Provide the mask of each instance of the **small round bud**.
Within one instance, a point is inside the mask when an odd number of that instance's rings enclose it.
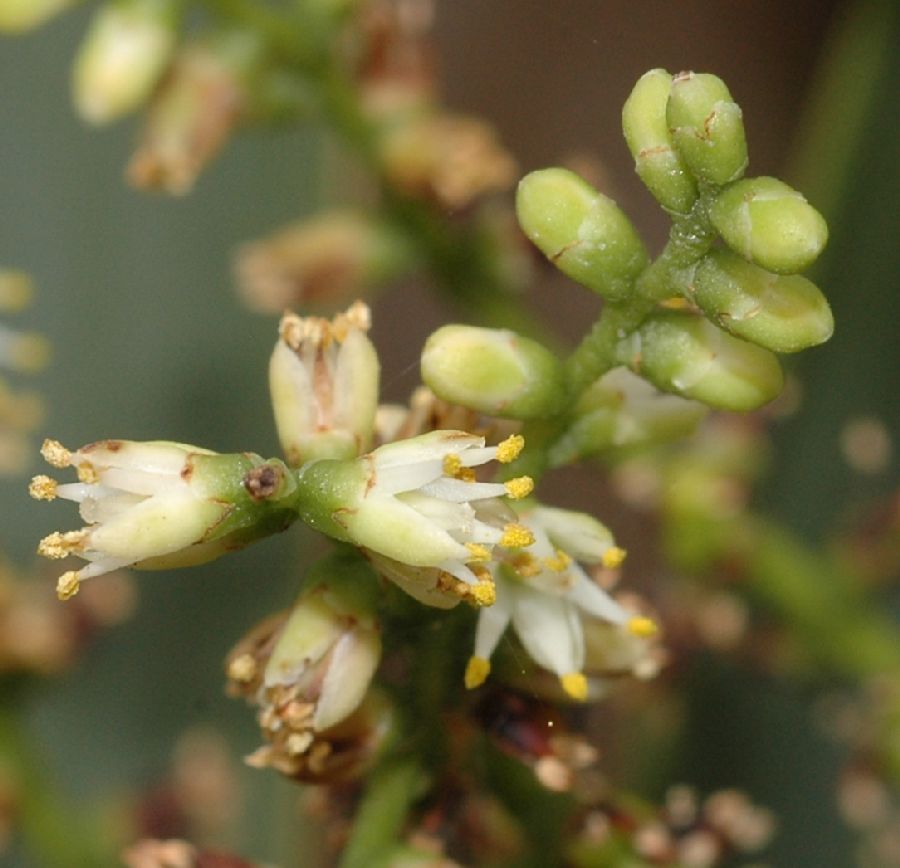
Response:
[[[673,77],[663,69],[655,69],[644,74],[638,81],[624,105],[622,114],[623,132],[629,148],[635,159],[636,172],[646,186],[663,207],[674,213],[687,214],[697,196],[696,185],[674,145],[666,120],[666,107]]]
[[[677,148],[688,168],[699,179],[721,186],[742,176],[748,161],[741,109],[733,100],[724,82],[714,75],[685,72],[674,77],[666,111],[667,122]]]
[[[554,355],[538,343],[507,330],[448,325],[439,329],[428,338],[421,356],[421,373],[423,381],[442,399],[477,410],[488,415],[505,418],[524,419],[550,415],[557,412],[565,398],[565,386],[562,365]]]
[[[526,235],[563,273],[609,300],[622,300],[630,294],[635,279],[646,266],[648,261],[646,250],[630,221],[612,200],[597,191],[573,172],[560,168],[550,168],[533,172],[521,180],[518,187],[516,205],[519,222]]]
[[[819,289],[809,280],[799,275],[778,275],[762,269],[726,250],[716,250],[703,259],[697,267],[692,286],[694,302],[720,327],[737,336],[774,352],[795,352],[828,341],[833,331],[833,317],[827,301]]]
[[[804,270],[819,256],[827,241],[828,231],[824,218],[806,200],[799,192],[777,179],[768,177],[741,180],[729,186],[720,193],[710,209],[710,217],[714,226],[728,245],[746,259],[768,270],[785,274],[795,273]]]
[[[777,358],[769,351],[731,336],[701,317],[685,312],[660,312],[649,317],[638,330],[620,343],[617,352],[619,360],[663,390],[698,400],[713,407],[735,411],[753,410],[774,399],[780,392],[783,385],[783,375]]]

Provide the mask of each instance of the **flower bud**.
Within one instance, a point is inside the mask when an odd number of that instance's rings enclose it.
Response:
[[[663,69],[655,69],[644,74],[638,81],[624,105],[622,115],[624,136],[635,161],[636,172],[653,195],[666,210],[679,214],[687,214],[697,196],[696,185],[674,145],[666,120],[666,108],[671,86],[672,76]]]
[[[573,412],[573,419],[567,431],[550,449],[551,466],[558,466],[611,449],[630,447],[641,444],[663,442],[687,436],[706,414],[707,410],[702,404],[676,396],[662,394],[646,381],[621,366],[612,370],[596,381],[579,399]]]
[[[74,4],[75,0],[0,0],[0,32],[22,32],[39,26],[64,9]]]
[[[115,120],[141,105],[151,92],[170,59],[175,45],[178,8],[177,0],[119,0],[114,3],[108,3],[98,10],[76,57],[73,84],[76,108],[85,120],[99,124]]]
[[[351,211],[330,211],[309,219],[289,225],[267,238],[243,245],[238,254],[236,269],[239,292],[250,307],[261,312],[280,312],[291,306],[327,305],[332,308],[367,294],[401,275],[411,264],[413,257],[406,239],[392,226],[370,215]]]
[[[369,308],[360,301],[331,321],[314,317],[304,318],[288,313],[283,316],[279,328],[280,337],[270,361],[269,380],[276,425],[283,451],[290,466],[299,467],[307,461],[320,458],[352,458],[370,448],[378,396],[379,364],[375,349],[365,334],[371,322]]]
[[[704,258],[696,269],[692,284],[692,299],[717,325],[740,338],[779,353],[795,352],[828,341],[833,331],[833,317],[827,301],[819,289],[809,280],[799,275],[778,275],[762,269],[726,250],[716,250]]]
[[[521,180],[518,187],[516,205],[519,222],[526,235],[563,273],[609,300],[622,300],[630,293],[635,279],[648,263],[647,251],[630,221],[612,200],[595,190],[575,173],[561,168],[550,168],[530,173]]]
[[[746,259],[770,271],[786,274],[800,272],[812,264],[822,251],[827,240],[828,232],[824,218],[806,200],[799,192],[777,179],[768,177],[740,180],[730,185],[719,194],[710,209],[710,220],[729,247]]]
[[[748,411],[767,403],[779,394],[783,385],[783,375],[777,358],[769,351],[731,336],[701,317],[685,312],[670,311],[654,314],[645,321],[638,330],[620,343],[617,349],[618,360],[663,390],[697,400],[714,407],[736,411]]]
[[[61,485],[45,475],[33,478],[29,491],[35,499],[50,500],[60,497],[77,502],[86,527],[76,531],[51,534],[40,542],[39,553],[53,560],[76,554],[89,562],[82,570],[64,573],[56,587],[61,600],[75,595],[82,580],[126,566],[144,569],[166,569],[203,563],[287,527],[297,516],[290,502],[297,484],[285,465],[275,459],[266,462],[253,454],[222,455],[179,443],[108,440],[88,445],[73,453],[48,439],[41,452],[50,465],[61,468],[71,466],[77,470],[79,482]]]
[[[748,161],[741,109],[733,100],[724,82],[714,75],[683,72],[674,77],[666,111],[667,123],[678,151],[690,171],[699,179],[713,184],[722,185],[737,179],[743,174]]]
[[[449,325],[436,330],[427,340],[421,356],[421,375],[424,382],[441,399],[475,409],[487,415],[517,419],[525,419],[552,415],[559,411],[565,399],[565,381],[561,362],[549,351],[538,343],[508,330]]]

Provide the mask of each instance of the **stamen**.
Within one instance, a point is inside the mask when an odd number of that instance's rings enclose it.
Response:
[[[530,578],[539,574],[542,570],[542,566],[537,558],[527,552],[522,552],[516,556],[512,563],[513,568],[518,575],[523,578]]]
[[[484,683],[490,673],[491,667],[490,661],[484,658],[473,656],[469,660],[465,672],[464,681],[466,689],[473,689],[478,687]]]
[[[77,466],[76,470],[79,481],[88,484],[96,484],[99,480],[99,474],[95,467],[88,462],[83,462]]]
[[[581,672],[573,672],[565,675],[561,676],[560,681],[563,688],[567,695],[578,701],[585,701],[587,697],[588,687],[586,678]]]
[[[47,463],[54,467],[61,468],[69,466],[71,462],[71,452],[61,445],[58,441],[50,439],[46,439],[41,448],[41,454]]]
[[[472,560],[484,562],[491,560],[491,552],[487,547],[477,543],[465,543],[466,547],[469,551],[472,557]]]
[[[477,478],[475,471],[471,468],[462,467],[456,475],[456,478],[467,483],[472,483],[476,482]]]
[[[636,616],[629,619],[626,626],[629,632],[641,638],[650,638],[658,633],[658,626],[653,620],[647,617],[640,616]]]
[[[504,527],[500,545],[506,548],[514,548],[525,547],[533,544],[535,540],[533,533],[526,527],[520,524],[514,523],[509,523]]]
[[[601,563],[605,568],[612,569],[619,567],[623,562],[627,554],[626,550],[617,546],[613,546],[605,551],[601,557]]]
[[[62,601],[69,599],[79,592],[80,584],[80,580],[77,572],[73,571],[65,572],[59,579],[56,590],[58,599]]]
[[[572,559],[567,553],[561,550],[557,549],[554,557],[546,558],[544,562],[547,568],[556,573],[562,573],[571,565]]]
[[[479,607],[485,607],[493,605],[496,601],[496,589],[493,581],[489,579],[481,581],[476,585],[470,587],[470,597],[473,603]]]
[[[524,447],[525,442],[523,435],[512,435],[497,445],[497,453],[496,460],[502,463],[510,463],[518,457]]]
[[[444,475],[455,478],[457,478],[462,468],[462,463],[460,457],[457,453],[449,453],[444,458],[442,464],[442,468]]]
[[[51,559],[61,559],[76,551],[84,551],[84,542],[88,534],[86,529],[81,530],[62,533],[58,532],[52,533],[40,541],[37,551],[39,555]]]
[[[509,497],[516,500],[524,498],[531,494],[534,488],[534,483],[531,477],[525,476],[509,479],[504,483]]]
[[[249,653],[243,653],[228,663],[227,674],[228,678],[239,683],[246,684],[253,680],[259,670],[255,658]]]
[[[37,500],[52,500],[56,498],[58,485],[57,481],[45,475],[38,475],[31,480],[28,490],[31,497]]]

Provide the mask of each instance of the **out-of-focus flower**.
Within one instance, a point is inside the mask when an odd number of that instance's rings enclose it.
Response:
[[[502,483],[477,482],[473,469],[495,459],[504,464],[516,459],[525,442],[517,435],[494,447],[485,447],[483,438],[459,431],[436,431],[406,440],[387,444],[360,458],[342,461],[327,459],[308,463],[298,474],[298,503],[301,516],[313,527],[339,540],[350,542],[394,563],[399,571],[410,567],[408,591],[421,580],[433,586],[443,573],[477,590],[483,603],[493,602],[493,583],[481,567],[490,560],[493,547],[518,548],[533,542],[529,531],[496,510],[497,498],[527,496],[534,486],[529,478],[522,477]],[[397,582],[397,574],[388,572],[387,576]]]
[[[379,365],[377,354],[366,334],[370,325],[370,310],[363,302],[358,302],[332,320],[313,317],[303,318],[287,312],[282,318],[279,327],[279,338],[270,361],[269,372],[270,391],[279,438],[288,464],[295,468],[312,459],[355,457],[370,448],[378,395]]]
[[[657,629],[650,619],[633,615],[600,588],[575,561],[613,567],[622,562],[625,552],[614,545],[611,533],[599,522],[584,514],[546,507],[535,507],[522,514],[521,519],[535,540],[528,551],[506,556],[492,567],[496,587],[496,603],[480,612],[476,631],[475,652],[468,665],[465,676],[466,686],[471,689],[483,683],[490,672],[490,658],[510,622],[525,649],[536,663],[556,674],[565,692],[574,699],[585,700],[588,696],[588,682],[584,675],[585,651],[581,613],[618,625],[639,636],[653,635]]]
[[[202,850],[185,841],[177,839],[163,840],[143,839],[128,847],[121,855],[124,865],[128,868],[256,868],[256,864],[234,855],[218,851]]]
[[[236,270],[239,291],[249,307],[264,312],[281,312],[287,307],[317,305],[333,307],[368,294],[399,276],[412,265],[414,257],[408,243],[397,229],[371,215],[347,210],[335,210],[287,226],[268,238],[243,245],[237,253]]]
[[[159,189],[178,196],[189,192],[201,171],[219,151],[246,111],[249,99],[247,77],[257,58],[258,44],[250,34],[232,32],[219,39],[187,46],[176,56],[149,109],[149,114],[140,142],[127,169],[128,179],[138,188]]]
[[[48,500],[60,497],[77,502],[86,527],[76,531],[52,533],[41,541],[38,553],[56,560],[74,554],[90,562],[78,571],[68,571],[60,577],[56,591],[62,600],[75,595],[82,580],[129,565],[144,569],[162,569],[204,563],[256,539],[286,528],[297,516],[288,504],[295,487],[290,471],[277,459],[266,462],[252,454],[221,455],[196,447],[169,442],[99,441],[73,452],[48,439],[41,452],[51,466],[76,468],[79,482],[61,485],[45,475],[33,478],[29,491],[34,498]]]
[[[383,168],[390,181],[406,194],[431,200],[448,209],[461,210],[486,194],[508,189],[515,180],[517,168],[514,158],[499,143],[493,129],[478,119],[447,114],[426,114],[386,126],[379,138],[378,148]]]

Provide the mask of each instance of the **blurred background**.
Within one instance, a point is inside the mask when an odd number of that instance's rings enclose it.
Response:
[[[832,240],[814,276],[831,300],[837,323],[835,338],[792,365],[803,395],[799,413],[774,424],[775,449],[760,503],[815,544],[897,485],[896,437],[900,431],[900,367],[898,363],[900,180],[896,95],[900,90],[900,16],[897,3],[757,0],[748,3],[503,0],[437,0],[435,36],[446,104],[492,121],[524,172],[579,155],[601,160],[606,189],[658,247],[667,223],[635,176],[619,129],[621,105],[639,75],[652,67],[716,72],[743,108],[753,174],[774,174],[797,186],[829,219]],[[90,9],[61,16],[37,32],[0,41],[0,264],[29,271],[37,287],[36,301],[16,322],[44,333],[54,346],[51,367],[35,382],[47,401],[47,418],[39,432],[72,447],[104,437],[180,440],[222,451],[278,453],[265,384],[277,319],[247,312],[233,290],[232,261],[239,244],[354,192],[318,129],[253,130],[236,137],[183,200],[139,193],[125,185],[122,172],[137,131],[131,122],[98,131],[79,123],[70,105],[68,72]],[[28,688],[23,707],[42,776],[65,800],[113,823],[115,804],[156,783],[169,767],[174,743],[191,726],[215,726],[237,758],[258,741],[251,711],[223,695],[222,659],[235,640],[264,615],[291,602],[312,537],[297,530],[190,572],[139,574],[137,610],[127,622],[100,635],[71,670]],[[817,727],[811,691],[775,676],[749,673],[709,659],[696,666],[685,744],[670,774],[706,789],[737,785],[778,814],[780,831],[765,861],[780,868],[851,865],[853,837],[837,819],[832,794],[842,755]],[[418,351],[431,328],[460,315],[414,284],[375,301],[373,339],[383,354],[385,397],[402,401],[417,382]],[[244,802],[230,846],[283,865],[301,831],[294,788],[272,775],[239,770]],[[31,567],[38,538],[73,521],[70,509],[30,501],[24,491],[33,464],[20,478],[0,480],[0,547],[19,569]],[[594,298],[561,280],[535,286],[532,301],[573,342],[598,307]],[[873,470],[847,460],[847,427],[870,419],[890,435],[888,459]],[[18,852],[10,864],[41,865]]]

